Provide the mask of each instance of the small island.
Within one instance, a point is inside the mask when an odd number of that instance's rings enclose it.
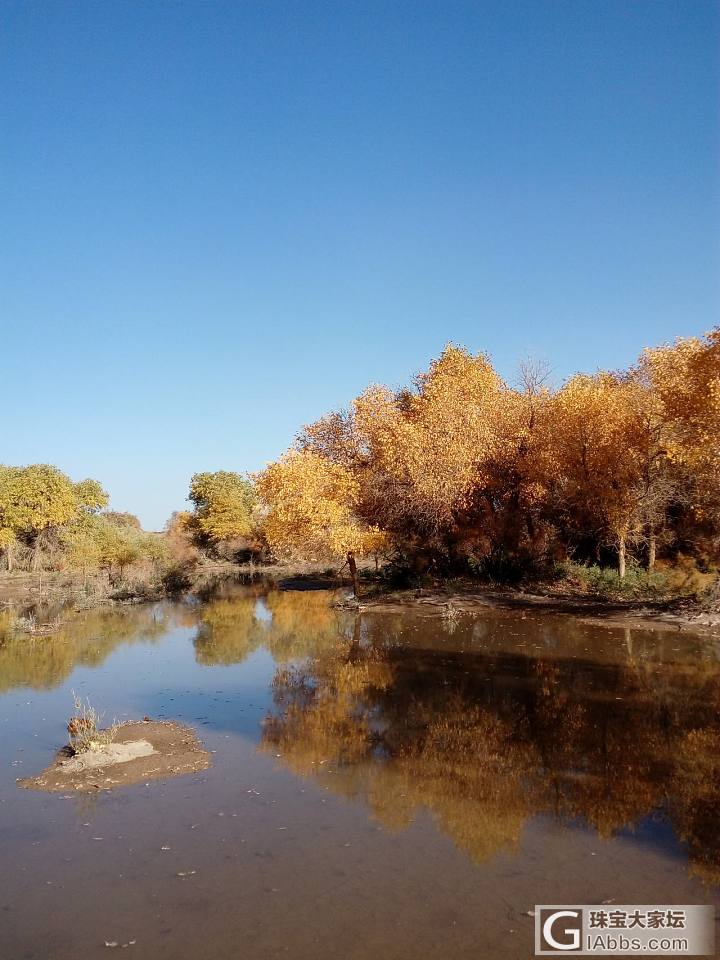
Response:
[[[52,793],[84,792],[89,793],[155,780],[173,778],[205,770],[211,765],[210,755],[202,746],[192,728],[173,722],[148,720],[127,722],[114,728],[112,738],[103,743],[102,736],[105,731],[98,731],[101,737],[93,747],[78,752],[71,746],[65,746],[59,751],[51,764],[38,776],[18,780],[17,785],[22,788]]]

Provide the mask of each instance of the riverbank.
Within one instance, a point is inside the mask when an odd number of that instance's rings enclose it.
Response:
[[[418,609],[430,616],[438,616],[451,619],[484,608],[536,611],[573,616],[585,622],[614,627],[651,627],[655,629],[700,631],[720,636],[720,609],[706,608],[696,600],[684,599],[653,601],[646,599],[620,601],[590,596],[576,592],[556,590],[548,591],[505,588],[488,588],[467,584],[457,590],[427,589],[404,590],[373,594],[355,601],[342,601],[343,605],[355,606],[361,612],[397,613],[409,607]]]
[[[395,589],[366,569],[361,584],[359,601],[345,595],[337,600],[337,605],[365,612],[398,612],[409,607],[419,608],[429,616],[453,617],[484,608],[540,611],[577,617],[584,621],[611,626],[650,626],[657,629],[702,631],[720,636],[720,603],[704,603],[693,597],[619,599],[594,595],[560,584],[535,583],[522,588],[483,585],[475,581],[441,581],[424,588]],[[113,585],[99,579],[81,582],[60,574],[34,574],[0,575],[0,606],[20,611],[29,608],[46,611],[47,623],[42,619],[29,624],[27,632],[37,634],[49,631],[57,611],[77,611],[105,605],[151,602],[179,595],[194,595],[202,600],[211,598],[225,583],[267,583],[281,590],[328,590],[350,588],[349,581],[331,568],[309,563],[249,564],[240,565],[223,562],[209,562],[200,564],[176,577],[152,582],[129,581]]]
[[[282,589],[306,590],[338,588],[349,582],[333,570],[325,566],[307,563],[285,564],[235,564],[227,562],[203,562],[190,567],[174,569],[152,579],[134,578],[111,583],[104,574],[81,579],[57,572],[48,572],[0,574],[0,609],[9,608],[22,613],[23,609],[42,609],[52,618],[57,610],[82,610],[104,605],[151,602],[186,594],[196,595],[202,599],[209,597],[224,583],[238,582],[243,583],[268,582]]]

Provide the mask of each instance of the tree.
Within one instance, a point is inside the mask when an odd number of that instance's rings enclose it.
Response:
[[[189,498],[194,503],[193,523],[201,538],[212,544],[237,538],[250,536],[254,532],[255,522],[256,496],[252,483],[246,478],[239,474],[227,471],[197,473],[192,477]]]
[[[655,475],[666,495],[666,504],[660,504],[658,527],[665,524],[668,503],[675,502],[697,538],[706,530],[717,540],[720,523],[720,385],[720,328],[716,328],[703,338],[678,339],[675,343],[644,351],[634,375],[643,383],[655,398],[657,430],[661,437]]]
[[[476,486],[473,499],[474,513],[474,535],[476,540],[481,529],[489,541],[490,551],[501,562],[517,563],[521,560],[531,562],[547,554],[554,532],[548,516],[550,478],[552,474],[552,459],[549,455],[548,440],[552,432],[551,404],[552,396],[546,384],[550,372],[544,363],[527,360],[520,365],[519,381],[516,387],[503,390],[496,414],[493,447],[488,452],[482,482]]]
[[[8,527],[0,527],[0,550],[5,551],[6,567],[8,572],[12,571],[12,548],[16,541],[16,536],[14,531]]]
[[[672,428],[668,443],[669,458],[689,463],[697,469],[720,471],[720,326],[701,338],[678,339],[674,344],[645,350],[640,363],[640,369],[659,399],[665,419]]]
[[[378,548],[378,529],[365,523],[356,512],[360,494],[359,483],[349,470],[309,450],[293,451],[258,475],[256,482],[258,493],[269,509],[263,531],[275,555],[313,560],[345,558],[357,593],[356,557]]]
[[[354,402],[354,417],[357,431],[368,454],[368,476],[363,488],[370,510],[383,528],[419,540],[446,539],[452,537],[460,517],[469,506],[475,489],[485,478],[486,462],[496,444],[495,425],[502,397],[503,384],[484,354],[474,355],[450,344],[427,371],[416,378],[414,391],[391,392],[385,388],[372,387]]]
[[[96,512],[107,506],[109,499],[108,495],[99,482],[89,478],[74,484],[74,490],[77,501],[78,508],[92,512]]]
[[[33,544],[33,567],[37,568],[44,536],[48,531],[60,528],[76,519],[83,512],[94,512],[107,503],[107,495],[98,482],[88,479],[74,485],[67,475],[54,466],[43,464],[37,464],[24,467],[0,467],[0,527],[11,531],[15,538],[24,540]]]
[[[34,541],[33,568],[38,566],[42,533],[50,528],[58,527],[70,521],[77,513],[79,502],[73,484],[67,476],[55,467],[48,465],[34,465],[26,467],[3,467],[0,471],[0,513],[2,525],[12,531],[16,536]]]
[[[71,570],[77,570],[81,572],[83,579],[87,582],[88,574],[99,569],[102,561],[102,543],[96,526],[87,524],[73,524],[63,533],[64,561]]]
[[[705,336],[646,351],[638,365],[627,372],[574,376],[557,392],[546,386],[547,372],[537,365],[524,365],[519,385],[510,388],[495,372],[488,357],[450,344],[408,388],[398,390],[372,385],[344,411],[329,414],[302,430],[294,450],[320,459],[306,461],[312,475],[335,466],[352,486],[351,512],[354,522],[390,535],[397,557],[404,557],[416,570],[461,571],[469,567],[503,574],[526,569],[528,563],[570,554],[600,562],[609,546],[615,551],[619,575],[624,578],[630,550],[635,546],[653,568],[659,546],[689,549],[706,564],[716,561],[720,544],[720,327]]]
[[[592,538],[598,548],[604,543],[611,543],[617,551],[618,572],[621,579],[625,577],[628,542],[642,535],[647,485],[648,457],[652,455],[646,412],[649,397],[641,385],[615,374],[601,373],[594,376],[576,375],[553,398],[553,429],[551,454],[554,461],[554,487],[556,511],[566,529],[576,536]]]
[[[123,527],[130,527],[140,531],[141,523],[137,516],[129,512],[109,511],[103,511],[102,516],[106,521],[116,526]]]
[[[186,511],[175,511],[168,520],[165,526],[164,536],[168,551],[173,560],[182,565],[190,563],[197,559],[197,549],[193,541],[193,517],[191,513]]]
[[[168,548],[163,535],[146,532],[132,524],[116,522],[115,518],[102,514],[85,514],[62,530],[63,559],[66,566],[80,571],[85,579],[92,570],[105,569],[112,581],[116,575],[122,580],[128,567],[140,564],[151,564],[156,567],[167,559]]]

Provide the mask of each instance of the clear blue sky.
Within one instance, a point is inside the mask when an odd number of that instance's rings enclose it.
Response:
[[[718,322],[720,4],[712,0],[497,0],[493,1],[125,0],[0,0],[0,411],[0,462],[54,462],[76,478],[92,475],[106,483],[116,508],[133,510],[152,529],[183,504],[190,475],[197,470],[258,468],[284,451],[301,425],[347,402],[371,381],[401,384],[452,340],[490,353],[504,376],[528,353],[549,359],[558,381],[579,369],[625,366],[647,344],[704,331]]]

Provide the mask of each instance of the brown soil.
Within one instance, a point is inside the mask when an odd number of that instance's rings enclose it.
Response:
[[[98,757],[91,754],[73,756],[68,747],[62,748],[47,769],[37,777],[17,780],[18,787],[46,792],[93,792],[160,779],[166,779],[206,770],[211,764],[210,755],[204,750],[192,729],[173,722],[140,721],[123,724],[118,729],[112,747],[124,747],[128,749],[110,749],[104,762],[98,764]],[[137,750],[143,754],[127,760],[121,754],[132,754],[134,747],[143,742],[152,746],[153,752],[148,754],[146,750]]]
[[[555,614],[570,614],[590,623],[612,627],[644,627],[669,630],[689,630],[720,636],[720,613],[700,611],[693,607],[669,609],[665,606],[635,601],[611,601],[576,595],[545,595],[509,590],[480,590],[451,594],[426,590],[401,591],[374,598],[360,599],[359,603],[348,602],[362,612],[401,612],[411,606],[428,615],[447,616],[450,610],[459,613],[490,607],[498,609],[519,610],[533,609]]]

